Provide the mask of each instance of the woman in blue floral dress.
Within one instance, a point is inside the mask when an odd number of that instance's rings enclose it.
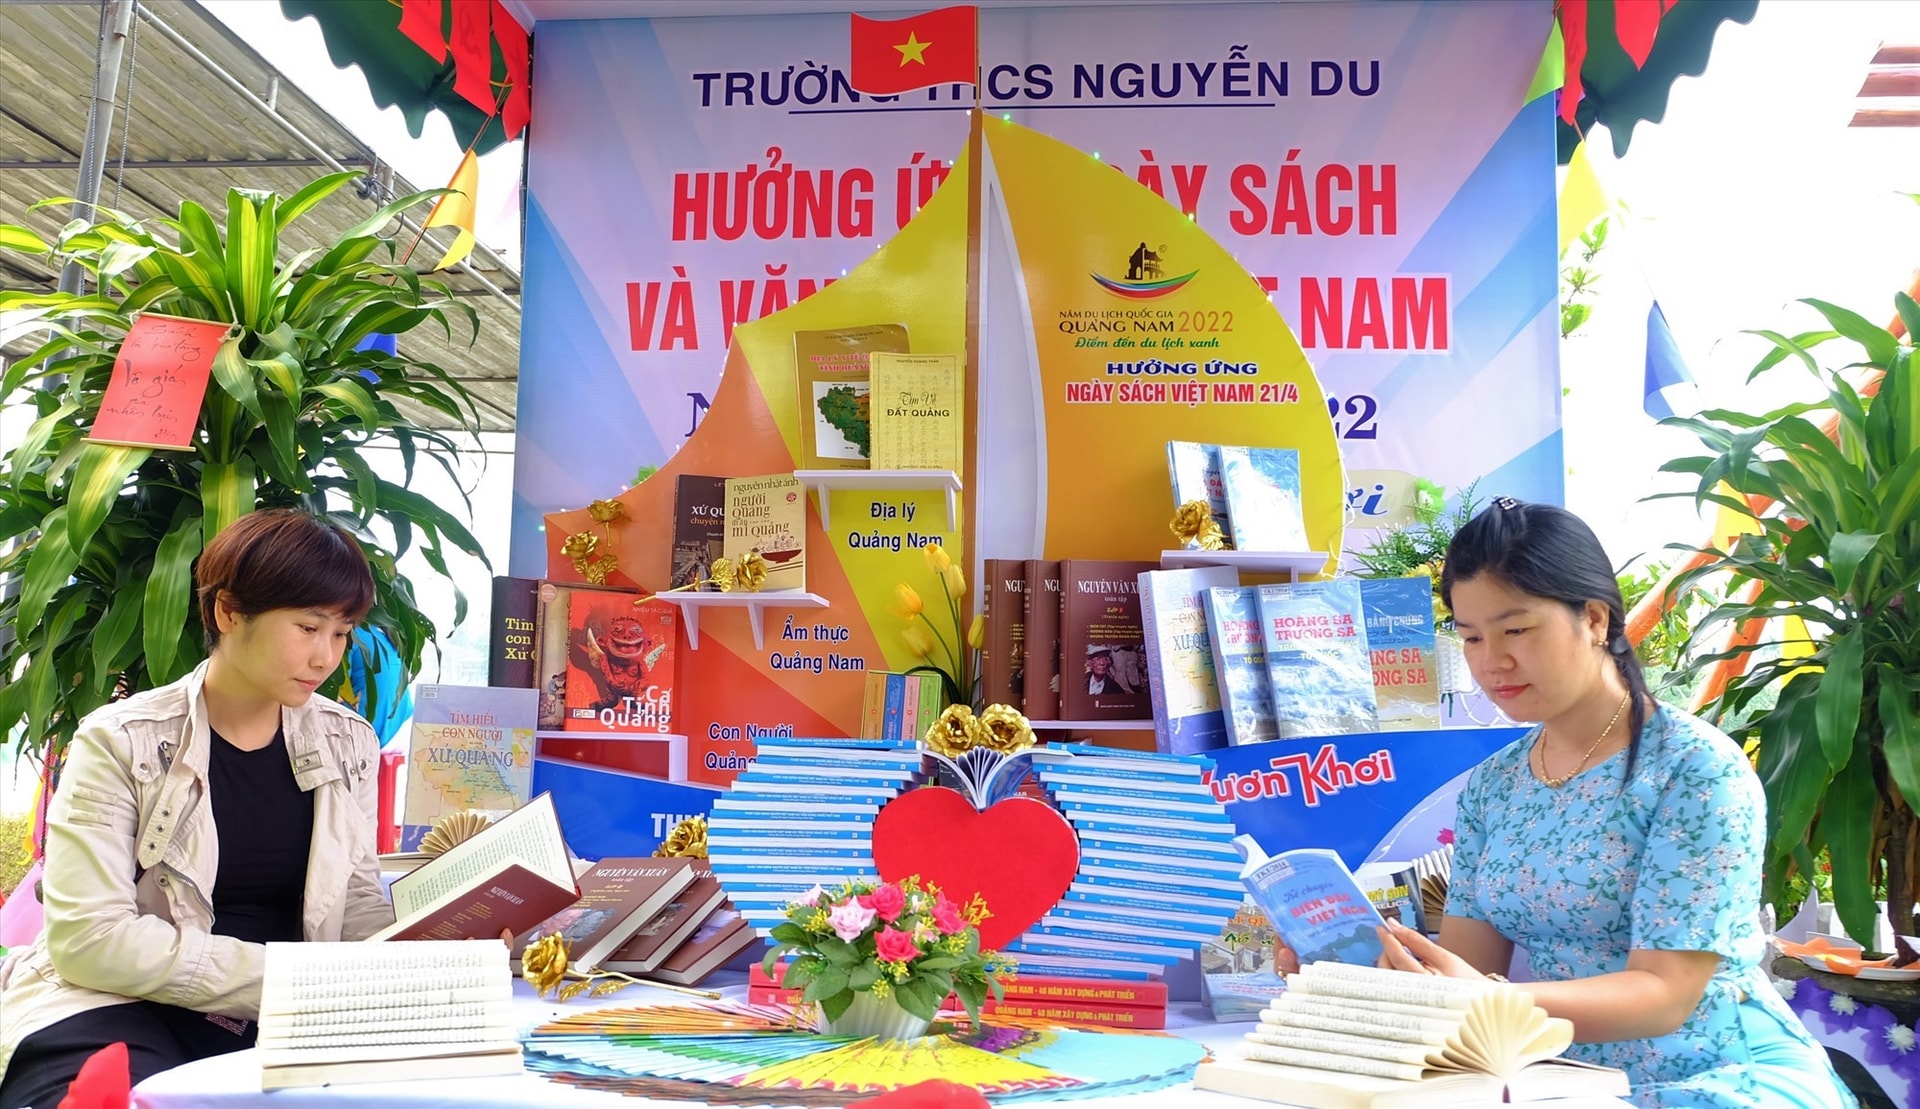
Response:
[[[1535,982],[1522,985],[1548,1013],[1573,1021],[1576,1042],[1569,1056],[1627,1071],[1637,1104],[1652,1107],[1845,1107],[1854,1105],[1816,1044],[1759,968],[1766,944],[1758,922],[1766,809],[1761,786],[1740,749],[1711,724],[1653,700],[1624,634],[1623,604],[1611,566],[1591,529],[1563,509],[1502,498],[1460,530],[1450,548],[1441,582],[1474,677],[1510,717],[1541,725],[1475,769],[1459,799],[1453,879],[1438,944],[1399,927],[1387,938],[1388,961],[1404,969],[1460,977],[1489,976],[1507,968],[1516,945],[1525,948]]]

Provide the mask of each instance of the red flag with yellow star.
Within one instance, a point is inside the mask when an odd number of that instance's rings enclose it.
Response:
[[[900,20],[877,20],[851,15],[851,86],[868,95],[892,95],[940,84],[974,84],[978,68],[977,8],[969,5],[943,8]]]

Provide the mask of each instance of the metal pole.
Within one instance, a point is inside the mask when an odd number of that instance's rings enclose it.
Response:
[[[274,109],[184,36],[161,20],[148,9],[143,8],[138,12],[144,22],[157,30],[248,104],[274,123],[323,163],[337,170],[347,169],[330,153]],[[455,266],[472,278],[489,293],[516,311],[522,309],[518,299],[502,290],[468,261],[463,260]],[[473,252],[491,261],[506,273],[514,271],[484,244],[475,241]],[[420,225],[402,215],[398,222],[409,231],[421,232]]]
[[[103,175],[106,150],[114,116],[123,54],[138,0],[102,0],[103,4],[112,4],[111,14],[102,40],[75,195],[77,202],[73,209],[73,218],[93,221]],[[77,262],[69,262],[63,268],[58,285],[60,292],[78,293],[81,287],[84,271]]]

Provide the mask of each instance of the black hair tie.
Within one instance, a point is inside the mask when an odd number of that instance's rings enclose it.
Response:
[[[1502,496],[1495,498],[1493,503],[1502,510],[1509,511],[1516,510],[1519,506],[1519,502],[1514,498]]]

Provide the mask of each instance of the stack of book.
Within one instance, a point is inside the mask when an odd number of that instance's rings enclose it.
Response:
[[[727,900],[705,859],[644,857],[602,859],[581,877],[579,901],[516,937],[513,955],[516,964],[528,944],[556,931],[569,941],[569,964],[583,971],[607,970],[680,984],[693,984],[757,940]]]
[[[981,1007],[982,1016],[1083,1026],[1156,1030],[1166,1027],[1167,988],[1164,982],[1023,974],[1004,984],[1004,1000],[996,1001],[989,997]],[[783,963],[770,975],[756,965],[749,971],[749,1001],[754,1004],[798,1005],[803,991],[782,986]],[[950,1015],[964,1013],[964,1005],[951,994],[942,1005]]]
[[[1201,776],[1212,764],[1202,756],[1168,756],[1081,745],[1041,748],[1032,753],[1035,774],[1073,825],[1081,845],[1081,866],[1067,893],[1035,926],[1006,948],[1027,974],[1145,980],[1190,956],[1234,915],[1244,895],[1232,823]]]
[[[266,948],[258,1043],[263,1090],[362,1082],[479,1077],[522,1073],[521,1054],[511,1013],[512,985],[506,950],[501,944],[450,941],[389,945],[350,943],[269,943]]]
[[[1148,728],[1153,709],[1138,576],[1158,564],[1136,561],[987,559],[983,576],[988,638],[983,651],[982,682],[984,703],[1011,705],[1037,722],[1132,721]]]
[[[1263,1011],[1259,1023],[1235,1052],[1197,1067],[1195,1087],[1315,1109],[1365,1109],[1376,1106],[1480,1105],[1580,1097],[1624,1097],[1630,1092],[1626,1075],[1619,1071],[1558,1058],[1572,1042],[1572,1023],[1546,1015],[1523,991],[1506,984],[1445,978],[1320,961],[1290,977],[1288,991]]]
[[[711,867],[725,884],[736,907],[754,928],[767,933],[783,919],[787,903],[816,884],[830,888],[857,877],[878,877],[871,846],[871,826],[881,807],[926,775],[927,758],[915,742],[906,740],[789,738],[762,735],[755,764],[741,774],[730,791],[714,803],[708,834]]]

